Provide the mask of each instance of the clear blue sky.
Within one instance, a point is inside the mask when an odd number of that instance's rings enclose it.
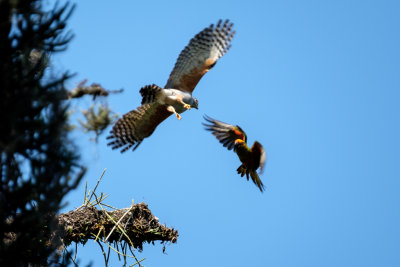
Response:
[[[399,168],[400,132],[399,124],[400,76],[400,2],[394,1],[204,1],[80,1],[68,27],[77,35],[66,52],[53,58],[56,68],[72,70],[78,74],[68,83],[71,88],[84,78],[110,89],[125,88],[125,93],[109,97],[109,106],[121,115],[140,105],[139,89],[144,85],[154,83],[164,85],[179,53],[193,36],[205,27],[227,17],[235,23],[236,34],[231,49],[199,83],[193,95],[199,99],[199,110],[184,112],[181,122],[170,116],[135,152],[122,154],[107,147],[104,135],[97,145],[88,141],[88,135],[79,134],[83,162],[90,167],[86,179],[92,188],[105,167],[107,172],[98,190],[110,195],[108,203],[119,208],[128,207],[133,199],[137,202],[145,201],[160,221],[179,230],[178,243],[166,247],[167,256],[162,253],[162,245],[146,245],[138,257],[146,257],[144,265],[152,266],[400,266],[400,172]],[[223,148],[201,125],[203,114],[240,126],[247,132],[250,144],[257,140],[263,144],[268,156],[266,168],[261,178],[267,189],[262,195],[254,184],[235,174],[240,162],[234,153]],[[94,242],[88,242],[84,249],[80,246],[78,256],[84,265],[93,259],[95,267],[104,265],[100,250]],[[84,183],[67,197],[67,211],[81,204],[84,192]],[[89,99],[72,105],[76,108],[90,105]],[[109,266],[121,266],[114,255]]]

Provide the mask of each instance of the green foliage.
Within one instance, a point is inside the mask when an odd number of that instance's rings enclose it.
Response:
[[[56,77],[48,75],[46,71],[51,53],[64,51],[72,35],[65,32],[66,22],[73,9],[68,3],[60,7],[56,5],[52,11],[44,12],[40,1],[13,1],[0,1],[0,110],[1,125],[0,138],[0,160],[1,164],[0,179],[0,256],[0,266],[48,265],[50,259],[56,255],[56,247],[49,242],[55,226],[54,216],[59,210],[66,194],[77,186],[85,172],[84,168],[79,165],[77,150],[67,136],[67,106],[64,102],[65,94],[64,82],[71,76],[66,72]]]
[[[95,141],[97,142],[98,138],[110,124],[114,122],[118,115],[112,113],[112,112],[107,105],[99,104],[96,107],[93,103],[88,110],[83,110],[82,113],[85,118],[85,121],[79,120],[79,122],[83,128],[87,132],[95,132]]]

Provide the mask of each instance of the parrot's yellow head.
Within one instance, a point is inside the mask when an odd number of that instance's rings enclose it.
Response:
[[[246,142],[244,140],[240,139],[236,139],[234,142],[234,152],[237,153],[240,151],[241,151],[247,147]]]
[[[234,142],[235,147],[236,146],[243,145],[245,144],[245,141],[241,139],[236,139]]]

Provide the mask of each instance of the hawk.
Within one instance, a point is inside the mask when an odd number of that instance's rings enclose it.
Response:
[[[257,173],[257,169],[260,168],[259,172],[261,175],[265,164],[266,154],[262,146],[259,142],[255,141],[251,149],[247,145],[247,136],[240,126],[236,126],[225,123],[206,116],[203,118],[210,124],[204,123],[203,124],[206,130],[211,131],[214,136],[229,150],[235,149],[233,150],[238,156],[242,164],[238,167],[237,172],[243,177],[245,174],[248,181],[251,176],[252,181],[257,185],[262,193],[264,189],[264,186]]]
[[[180,120],[183,112],[191,108],[198,108],[198,100],[192,96],[192,92],[204,74],[210,70],[216,63],[231,47],[230,43],[236,32],[232,30],[233,24],[228,21],[230,20],[220,21],[215,25],[212,24],[194,36],[180,54],[165,86],[162,88],[154,84],[145,86],[140,91],[142,98],[142,103],[138,108],[127,113],[115,123],[107,139],[113,139],[107,144],[114,149],[121,149],[121,153],[126,151],[132,148],[132,152],[140,145],[144,138],[149,137],[160,123],[173,114]]]

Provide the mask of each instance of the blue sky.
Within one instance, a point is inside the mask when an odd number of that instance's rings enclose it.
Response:
[[[105,136],[101,136],[98,144],[88,141],[88,135],[76,134],[84,162],[90,168],[86,178],[90,187],[94,186],[103,169],[108,168],[98,191],[109,194],[108,203],[119,208],[128,207],[133,199],[137,202],[145,201],[161,222],[178,229],[180,236],[177,244],[167,246],[166,255],[162,253],[162,245],[147,245],[136,257],[145,258],[144,265],[151,266],[400,266],[400,197],[399,142],[400,58],[400,3],[395,1],[204,1],[79,1],[68,26],[76,34],[67,51],[53,58],[56,69],[70,70],[78,74],[68,84],[71,88],[84,79],[102,84],[107,89],[125,88],[124,94],[110,96],[108,102],[114,111],[123,114],[140,105],[139,88],[148,84],[164,85],[179,53],[195,34],[210,24],[226,18],[234,22],[237,33],[232,42],[232,48],[200,82],[193,94],[199,101],[199,110],[184,112],[181,122],[170,116],[135,152],[122,154],[107,147]],[[267,189],[262,195],[255,185],[235,174],[240,162],[234,153],[223,148],[211,134],[202,129],[203,114],[240,126],[247,132],[250,145],[257,139],[267,151],[267,166],[261,178]],[[93,260],[94,266],[104,265],[100,250],[94,242],[88,242],[85,247],[80,246],[78,254],[83,265]],[[83,200],[84,188],[84,183],[68,197],[66,210],[79,206]],[[89,99],[72,104],[77,109],[89,106]],[[114,255],[109,266],[122,266]]]

